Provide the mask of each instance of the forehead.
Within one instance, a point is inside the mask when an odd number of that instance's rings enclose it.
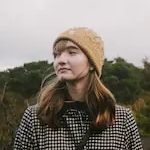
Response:
[[[79,49],[78,45],[77,45],[71,41],[69,40],[61,40],[57,42],[54,48],[54,52],[55,50],[60,51],[70,48],[74,48],[72,47]]]

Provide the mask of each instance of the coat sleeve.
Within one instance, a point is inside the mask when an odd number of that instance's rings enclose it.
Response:
[[[126,132],[125,140],[126,144],[126,149],[131,150],[143,150],[143,149],[140,136],[139,133],[136,122],[135,121],[134,117],[131,111],[128,109],[127,111],[127,115],[125,124]]]
[[[30,150],[34,149],[33,131],[32,118],[32,111],[31,107],[32,106],[28,107],[25,111],[20,123],[18,130],[17,130],[15,139],[14,144],[14,150],[24,150],[22,149]]]

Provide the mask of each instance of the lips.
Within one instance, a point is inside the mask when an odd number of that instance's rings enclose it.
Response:
[[[60,68],[59,67],[58,72],[62,72],[70,70],[71,69],[65,68]]]

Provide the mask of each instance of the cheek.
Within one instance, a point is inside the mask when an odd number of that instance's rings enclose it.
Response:
[[[89,65],[90,67],[88,60],[85,58],[80,58],[78,59],[74,59],[76,60],[72,61],[72,67],[75,68],[80,69],[78,70],[87,69],[85,68],[89,69]]]

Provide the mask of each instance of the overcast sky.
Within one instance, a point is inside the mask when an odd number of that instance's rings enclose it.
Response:
[[[150,59],[150,0],[0,0],[0,70],[7,68],[19,66],[29,62],[41,60],[47,60],[51,63],[53,61],[52,52],[52,44],[57,35],[63,31],[71,27],[85,26],[91,28],[97,32],[103,38],[105,45],[105,57],[110,60],[116,57],[122,57],[129,62],[134,64],[137,66],[142,66],[142,59],[146,57]]]

